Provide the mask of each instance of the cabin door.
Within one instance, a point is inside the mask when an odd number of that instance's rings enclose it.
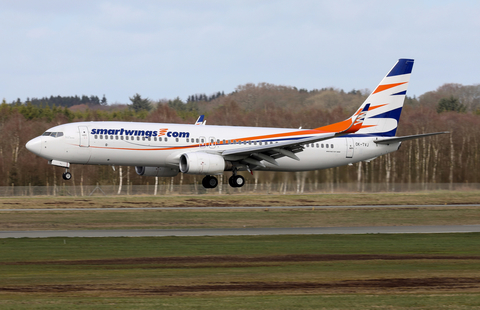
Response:
[[[346,138],[346,148],[347,146],[346,153],[346,158],[353,158],[354,152],[354,139],[352,138]]]
[[[80,147],[89,147],[89,139],[88,128],[85,126],[79,126],[80,142]]]

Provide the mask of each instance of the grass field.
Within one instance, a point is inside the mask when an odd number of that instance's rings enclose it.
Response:
[[[419,309],[473,309],[480,306],[480,259],[479,234],[416,234],[408,235],[256,236],[248,237],[174,237],[152,238],[93,238],[1,239],[0,272],[3,281],[0,285],[0,308],[31,309],[36,307],[54,309],[99,309],[113,305],[119,309],[139,308],[154,309],[160,307],[194,309],[319,309],[358,309],[358,304],[399,309],[415,306]]]
[[[140,238],[80,238],[0,239],[0,309],[343,309],[480,309],[480,233],[461,234],[402,234],[274,236],[176,237]],[[455,206],[451,204],[479,203],[479,192],[435,192],[418,194],[269,196],[183,197],[107,197],[83,199],[73,198],[16,198],[0,199],[0,209],[50,208],[50,211],[28,211],[0,212],[0,230],[148,228],[269,227],[480,224],[480,208],[473,206]],[[206,208],[215,202],[216,206],[323,205],[386,204],[389,200],[398,204],[448,204],[444,207],[421,207],[324,209],[320,208],[291,209],[215,210]],[[112,207],[141,207],[194,206],[199,210],[60,211],[55,209],[63,207]]]
[[[424,205],[433,204],[437,205],[478,204],[480,200],[480,191],[422,191],[420,192],[394,193],[372,193],[313,194],[303,195],[250,195],[246,196],[236,195],[217,195],[213,196],[203,195],[179,196],[124,196],[90,197],[57,197],[53,196],[35,197],[0,198],[0,209],[25,208],[50,208],[54,209],[60,207],[90,208],[127,207],[196,207],[200,208],[211,207],[238,206],[304,206],[369,205]]]
[[[263,209],[219,210],[206,209],[200,210],[145,210],[93,211],[87,210],[79,211],[44,211],[0,212],[0,231],[25,230],[110,229],[163,229],[186,228],[232,228],[255,227],[308,227],[357,226],[415,225],[480,224],[480,207],[461,206],[457,207],[445,207],[419,208],[415,207],[381,208],[372,208],[324,209],[320,208],[292,209],[271,209],[267,211]]]
[[[480,192],[423,192],[421,193],[393,194],[306,195],[292,196],[270,196],[262,195],[245,197],[237,196],[206,196],[198,198],[190,196],[173,197],[103,197],[86,199],[49,197],[35,198],[8,198],[0,199],[0,230],[53,230],[76,229],[122,229],[127,228],[140,229],[207,228],[278,227],[351,226],[417,225],[480,224],[480,206],[458,206],[458,204],[476,203],[480,201]],[[446,207],[419,208],[415,206],[384,209],[372,207],[368,208],[330,209],[320,207],[327,205],[373,205],[389,203],[404,205],[421,205],[440,204]],[[265,206],[265,209],[245,209],[235,210],[208,209],[209,206],[221,207],[236,206]],[[303,209],[269,209],[268,206],[299,206],[314,206]],[[28,209],[48,209],[52,211],[34,211],[2,212],[1,209]],[[169,210],[164,207],[196,207],[192,210]],[[59,208],[74,208],[85,209],[78,211],[60,211]],[[119,211],[101,210],[110,207],[124,208]],[[158,208],[147,210],[130,210],[134,207]],[[98,208],[98,211],[84,210],[87,208]]]

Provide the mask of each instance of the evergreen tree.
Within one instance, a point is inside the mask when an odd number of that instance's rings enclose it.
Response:
[[[186,106],[184,102],[178,97],[173,100],[174,101],[170,100],[168,102],[169,107],[174,109],[176,111],[184,111],[186,110]]]
[[[129,98],[131,102],[132,102],[131,107],[135,112],[146,111],[150,111],[152,108],[150,101],[148,98],[143,99],[140,94],[136,93],[133,97]]]
[[[452,96],[448,97],[450,98],[442,98],[439,102],[437,108],[437,113],[447,112],[451,111],[458,112],[462,113],[466,111],[466,107],[462,104],[460,103],[458,99]]]

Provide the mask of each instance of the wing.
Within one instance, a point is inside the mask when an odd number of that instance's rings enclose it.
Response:
[[[369,108],[369,103],[356,116],[351,118],[349,126],[338,132],[325,132],[317,130],[305,130],[298,133],[310,134],[306,137],[297,138],[293,140],[261,145],[249,145],[245,147],[222,151],[221,155],[227,160],[236,163],[252,166],[256,166],[265,167],[262,161],[268,162],[274,165],[278,166],[277,159],[285,156],[295,160],[301,160],[294,154],[304,150],[304,145],[326,140],[347,134],[353,133],[361,128],[367,112]]]

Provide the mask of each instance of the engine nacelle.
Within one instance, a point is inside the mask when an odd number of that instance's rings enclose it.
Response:
[[[178,169],[171,168],[167,167],[151,167],[139,166],[135,166],[135,170],[138,175],[142,176],[146,176],[167,177],[172,177],[176,176],[179,172]]]
[[[181,155],[180,160],[180,170],[182,173],[195,174],[213,175],[222,174],[226,167],[226,163],[223,157],[219,155],[211,154],[204,152],[192,152],[190,153],[186,153]]]

